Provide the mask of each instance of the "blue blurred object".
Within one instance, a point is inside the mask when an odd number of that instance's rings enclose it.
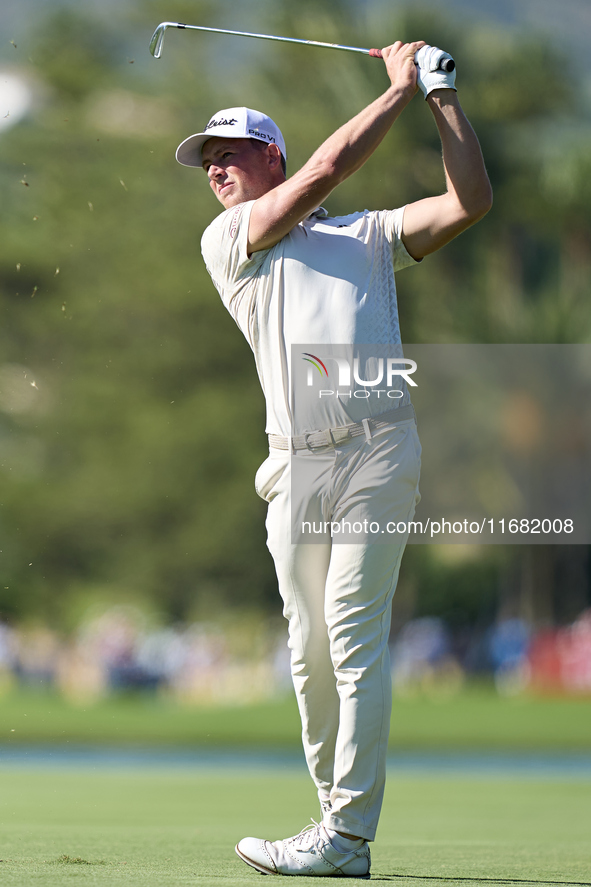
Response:
[[[493,628],[490,640],[490,655],[495,671],[520,665],[527,655],[531,633],[529,625],[522,618],[510,618],[500,622]]]

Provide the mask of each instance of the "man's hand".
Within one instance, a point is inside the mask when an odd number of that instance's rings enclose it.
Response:
[[[415,60],[418,67],[418,85],[426,98],[432,92],[437,89],[455,89],[456,70],[446,72],[438,68],[442,59],[452,59],[448,53],[436,47],[423,45],[416,55]]]
[[[417,69],[415,63],[415,54],[426,45],[424,41],[420,41],[404,44],[400,41],[396,41],[395,43],[382,49],[381,51],[392,86],[404,91],[408,90],[411,96],[417,91]]]

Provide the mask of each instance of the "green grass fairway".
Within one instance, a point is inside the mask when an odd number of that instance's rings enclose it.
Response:
[[[319,814],[309,778],[296,772],[167,770],[5,769],[0,769],[0,884],[14,887],[78,885],[125,885],[129,887],[174,887],[185,884],[221,887],[246,883],[268,885],[265,879],[242,863],[232,851],[236,840],[248,834],[278,838],[294,833]],[[526,885],[591,884],[591,782],[528,779],[391,776],[378,838],[373,850],[372,880],[419,887],[457,884],[465,887],[518,882]],[[317,879],[298,878],[301,887],[318,883]]]
[[[158,697],[112,697],[93,705],[76,706],[50,694],[15,692],[0,698],[0,743],[95,743],[157,745],[234,745],[299,747],[301,727],[295,701],[291,696],[282,700],[252,706],[184,707]],[[423,697],[405,700],[394,699],[390,748],[419,750],[468,749],[591,751],[591,703],[590,699],[501,698],[490,688],[471,688],[452,698],[434,701]]]

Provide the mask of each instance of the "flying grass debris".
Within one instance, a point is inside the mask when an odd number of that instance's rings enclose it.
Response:
[[[56,859],[54,864],[66,864],[89,865],[93,865],[93,863],[80,857],[71,857],[65,854]],[[95,864],[104,864],[106,863],[102,860]]]

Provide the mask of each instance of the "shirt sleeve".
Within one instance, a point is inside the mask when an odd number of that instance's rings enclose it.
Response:
[[[378,212],[377,215],[385,235],[391,245],[392,251],[394,272],[409,266],[419,264],[423,259],[416,260],[408,253],[402,239],[402,230],[405,206],[394,210],[386,210]]]
[[[201,250],[208,272],[224,301],[229,300],[241,282],[253,275],[264,260],[267,251],[257,251],[248,257],[248,232],[250,216],[255,200],[240,204],[225,211],[216,218],[204,232],[201,242]]]

